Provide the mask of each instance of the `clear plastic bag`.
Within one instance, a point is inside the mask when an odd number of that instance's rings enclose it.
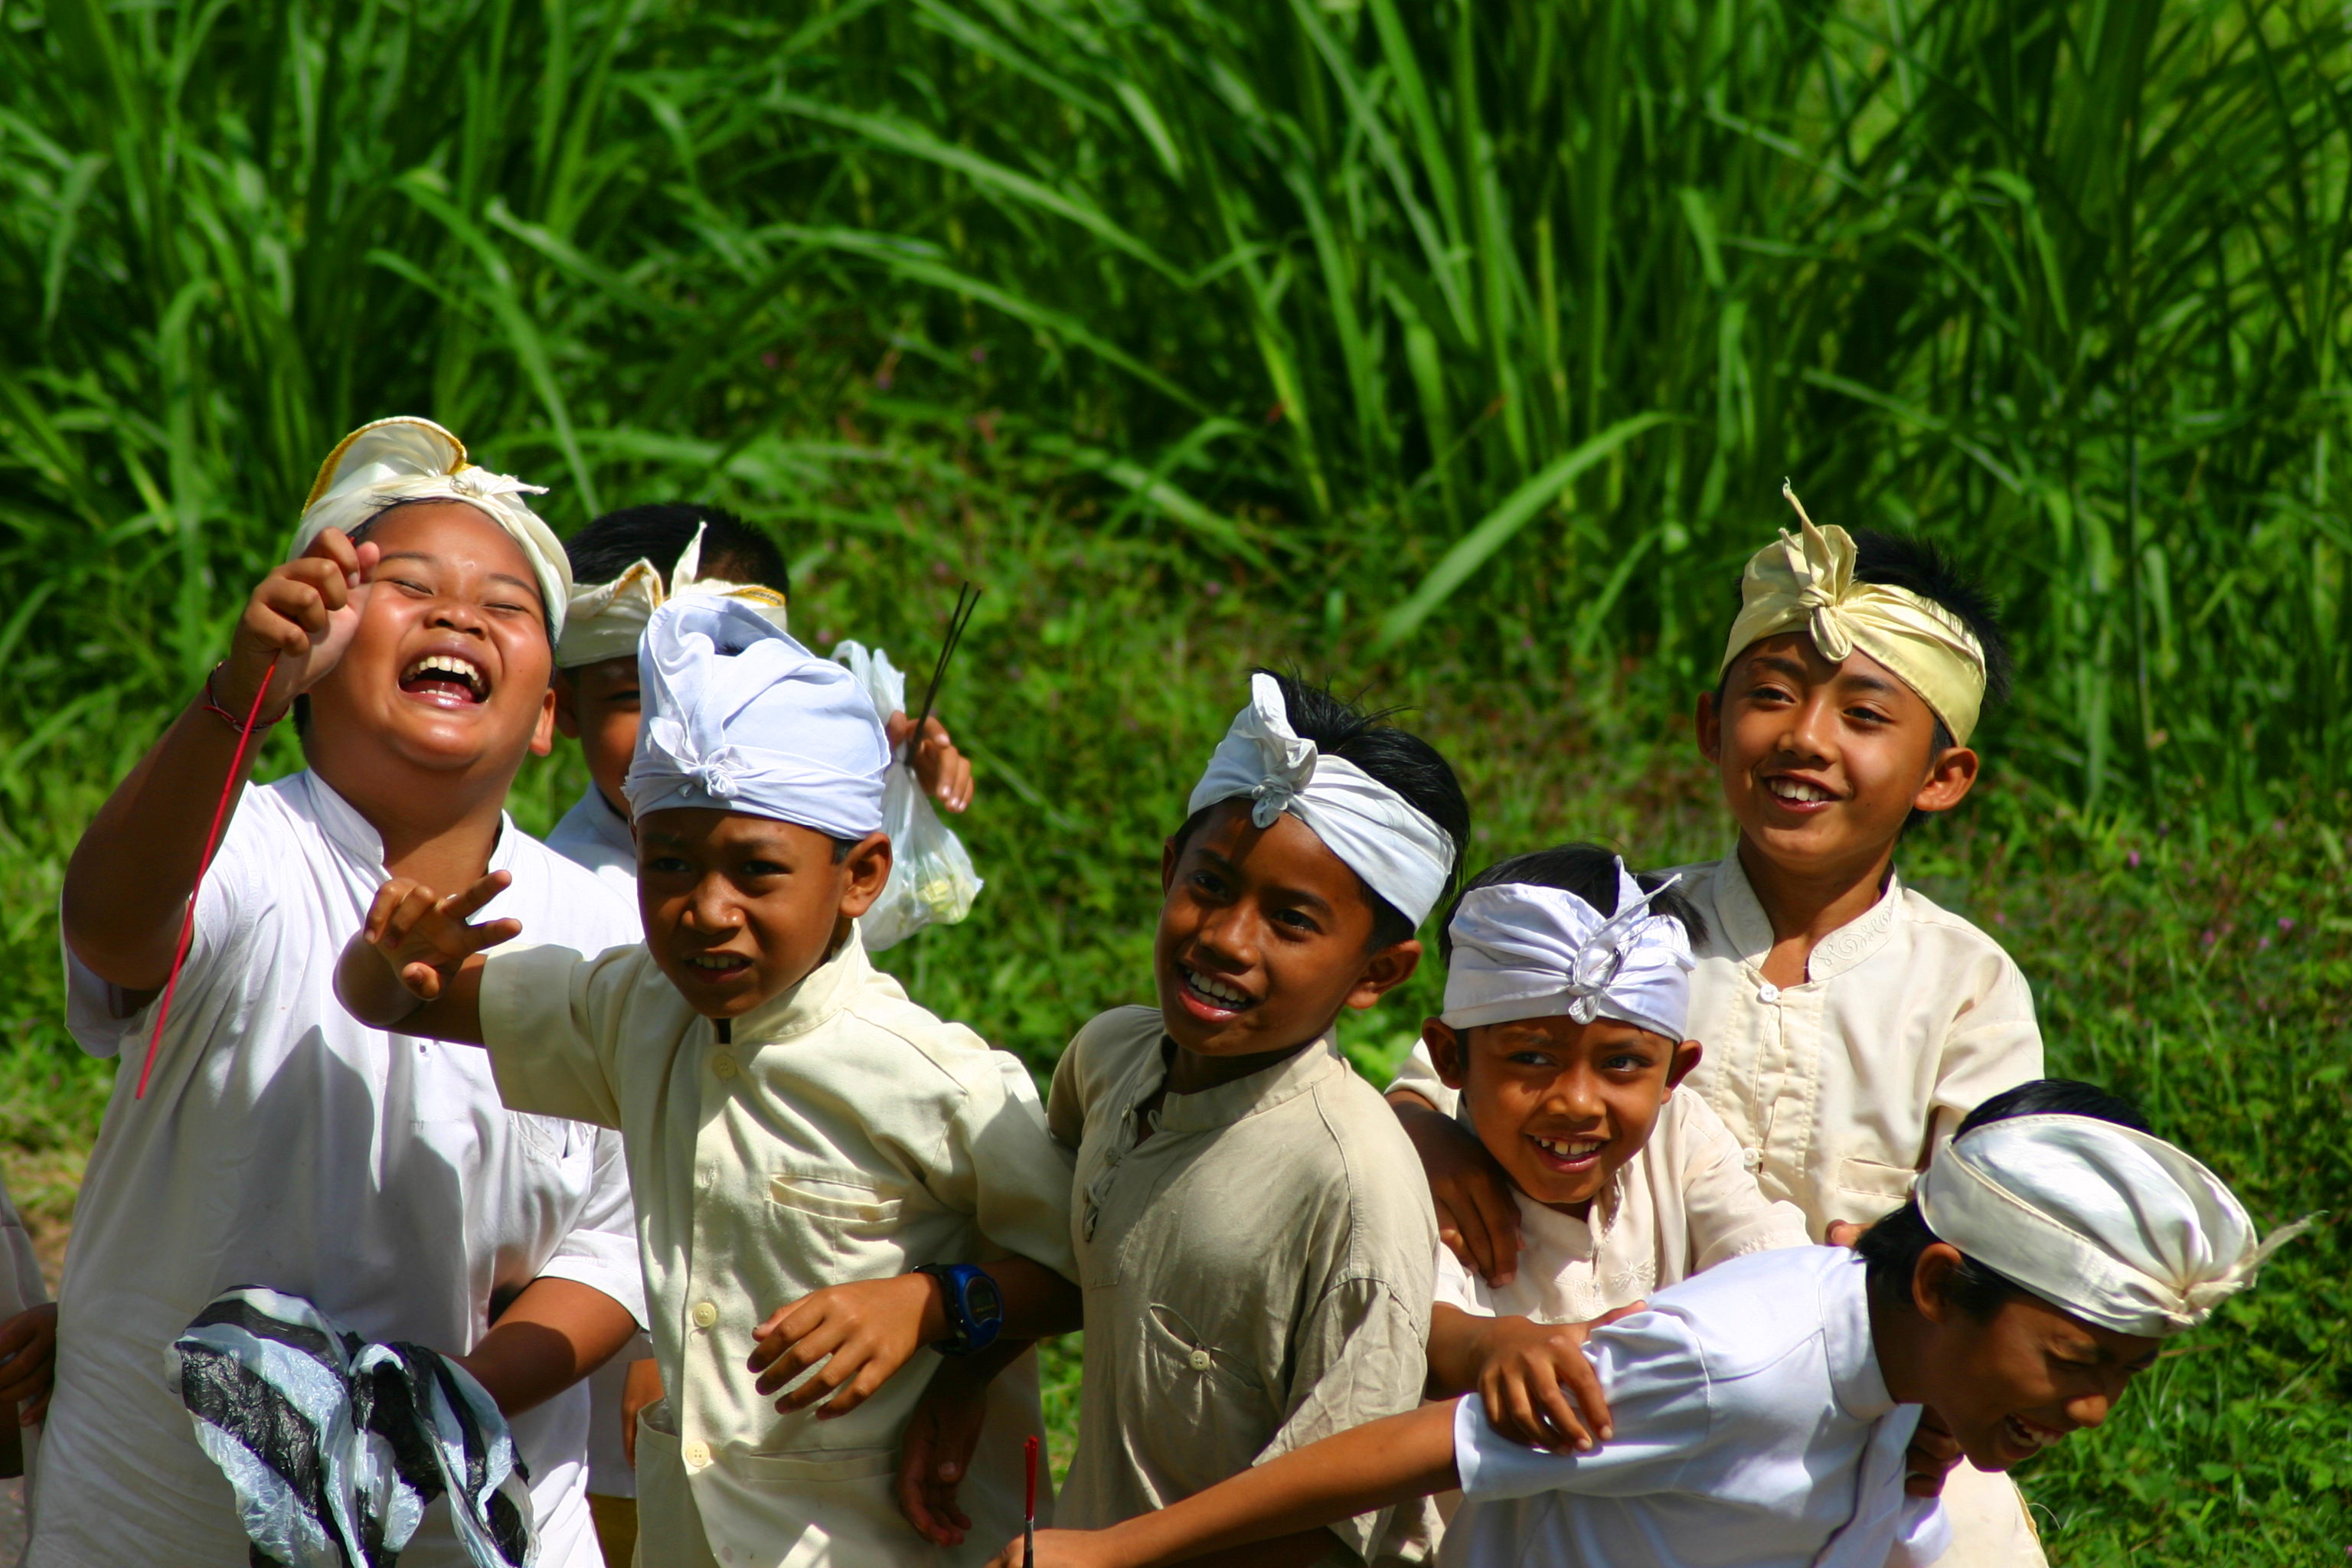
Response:
[[[868,951],[887,950],[929,924],[956,924],[966,918],[982,884],[961,839],[943,823],[907,763],[894,760],[886,777],[883,825],[892,842],[894,860],[891,879],[880,897],[859,922]],[[831,656],[858,679],[877,710],[886,721],[893,711],[906,711],[906,679],[880,648],[869,649],[854,640],[838,643]]]

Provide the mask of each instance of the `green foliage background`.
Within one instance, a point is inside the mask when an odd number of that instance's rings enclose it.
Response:
[[[972,922],[905,951],[917,994],[1044,1065],[1087,1013],[1139,994],[1159,838],[1253,661],[1296,665],[1413,705],[1470,777],[1488,856],[1562,836],[1607,837],[1650,863],[1720,852],[1725,830],[1677,717],[1711,669],[1741,559],[1779,523],[1784,473],[1821,520],[1916,530],[1950,544],[2005,596],[2022,652],[2021,700],[1985,730],[1992,787],[1906,849],[1906,871],[2008,940],[2036,982],[2057,1068],[2116,1084],[2241,1184],[2266,1223],[2342,1205],[2352,912],[2345,887],[2351,526],[2336,481],[2352,134],[2340,6],[2161,0],[862,0],[778,5],[551,0],[8,0],[0,5],[0,563],[17,591],[0,611],[0,853],[4,1128],[20,1152],[84,1145],[108,1083],[62,1039],[50,920],[62,859],[97,800],[194,685],[335,438],[370,416],[421,411],[467,435],[482,460],[551,485],[543,510],[564,529],[614,503],[688,494],[733,504],[777,530],[796,564],[795,626],[927,657],[958,576],[989,588],[948,702],[984,786],[967,834],[992,887]],[[2061,1563],[2306,1563],[2346,1545],[2352,1400],[2341,1232],[2331,1221],[2124,1408],[2027,1479]],[[1431,975],[1349,1039],[1369,1071],[1393,1058],[1436,984]],[[578,781],[565,757],[525,775],[518,814],[542,826]]]

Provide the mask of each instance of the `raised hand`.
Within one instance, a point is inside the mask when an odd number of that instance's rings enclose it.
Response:
[[[509,873],[493,870],[460,892],[444,897],[411,879],[394,879],[380,887],[362,929],[362,940],[378,952],[409,994],[426,1002],[436,1000],[468,958],[516,937],[523,930],[520,921],[509,918],[471,925],[467,921],[511,882]]]
[[[969,808],[973,790],[972,764],[954,745],[940,721],[933,715],[926,720],[923,738],[914,750],[913,764],[917,779],[927,795],[950,811],[961,813]],[[886,722],[886,735],[894,755],[912,733],[915,722],[903,712],[893,712]]]
[[[255,589],[232,635],[229,652],[215,679],[215,699],[240,717],[248,710],[264,677],[275,664],[264,723],[280,718],[297,698],[330,673],[349,646],[357,627],[380,551],[373,543],[355,545],[338,529],[323,530],[301,557],[273,569]]]

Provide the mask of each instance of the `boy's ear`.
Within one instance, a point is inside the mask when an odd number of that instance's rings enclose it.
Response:
[[[554,720],[557,731],[567,738],[576,740],[581,736],[581,726],[577,710],[578,688],[576,680],[570,671],[557,669],[551,686],[554,698]]]
[[[1448,1088],[1459,1090],[1465,1087],[1464,1046],[1457,1032],[1439,1017],[1428,1017],[1423,1024],[1422,1036],[1430,1051],[1432,1061],[1441,1079]]]
[[[540,712],[535,722],[530,745],[530,755],[546,756],[551,752],[556,726],[556,699],[554,688],[551,687],[543,695]]]
[[[1704,1048],[1699,1041],[1686,1039],[1675,1047],[1667,1069],[1665,1088],[1669,1094],[1683,1082],[1701,1061]]]
[[[1172,836],[1163,840],[1162,857],[1160,871],[1163,899],[1172,887],[1178,858],[1178,849],[1176,838]]]
[[[1947,1293],[1948,1282],[1960,1265],[1961,1254],[1948,1244],[1937,1240],[1922,1251],[1916,1262],[1911,1289],[1912,1306],[1931,1323],[1942,1325],[1951,1311]]]
[[[1387,993],[1402,984],[1413,973],[1423,950],[1420,941],[1411,939],[1380,949],[1370,954],[1360,977],[1344,1004],[1349,1009],[1365,1010],[1378,1004]]]
[[[1716,690],[1707,690],[1700,693],[1696,700],[1694,717],[1695,734],[1702,757],[1710,763],[1718,763],[1720,760],[1720,713],[1717,706]]]
[[[893,863],[893,851],[887,833],[877,830],[856,843],[843,858],[841,868],[845,879],[839,908],[841,916],[854,920],[868,911],[880,896],[888,880]]]
[[[1969,747],[1957,745],[1948,748],[1931,761],[1927,777],[1912,802],[1916,810],[1931,813],[1949,810],[1959,804],[1971,789],[1979,771],[1979,755]]]

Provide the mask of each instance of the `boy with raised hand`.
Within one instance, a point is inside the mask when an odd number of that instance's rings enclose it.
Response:
[[[1172,1507],[1097,1533],[1041,1532],[1034,1568],[1134,1568],[1185,1561],[1460,1484],[1470,1503],[1447,1533],[1443,1561],[1466,1568],[1905,1568],[1938,1561],[1948,1533],[1929,1477],[1918,1474],[1908,1445],[1925,1407],[1939,1410],[1972,1462],[1997,1471],[2105,1418],[2168,1339],[2202,1322],[2298,1225],[2261,1244],[2244,1209],[2212,1172],[2143,1130],[2129,1108],[2085,1084],[2042,1079],[1985,1102],[1935,1157],[1912,1200],[1864,1235],[1859,1248],[1802,1247],[1741,1257],[1661,1293],[1647,1310],[1596,1329],[1585,1350],[1614,1411],[1620,1436],[1592,1452],[1539,1452],[1496,1433],[1473,1399],[1432,1405],[1317,1443]],[[997,1559],[998,1568],[1028,1568],[1018,1538]]]
[[[1448,965],[1444,1013],[1423,1027],[1440,1078],[1460,1096],[1459,1117],[1507,1177],[1523,1241],[1514,1280],[1497,1287],[1475,1277],[1441,1245],[1429,1352],[1432,1397],[1477,1392],[1496,1431],[1536,1447],[1591,1446],[1570,1395],[1598,1394],[1580,1351],[1587,1323],[1638,1308],[1649,1292],[1747,1253],[1808,1243],[1801,1212],[1762,1195],[1719,1118],[1694,1093],[1675,1091],[1703,1058],[1700,1042],[1688,1038],[1690,938],[1706,931],[1701,916],[1666,879],[1630,874],[1615,856],[1591,845],[1566,845],[1516,857],[1478,874],[1449,911],[1440,950]]]
[[[560,544],[520,500],[528,485],[471,466],[457,438],[425,420],[394,418],[356,431],[321,466],[289,558],[257,585],[205,688],[108,800],[76,849],[62,893],[70,1026],[83,1049],[123,1059],[80,1193],[61,1292],[58,1362],[30,1560],[43,1568],[114,1568],[139,1562],[243,1568],[249,1552],[231,1489],[164,1377],[165,1349],[225,1289],[257,1283],[301,1295],[370,1340],[415,1342],[463,1356],[506,1412],[530,1476],[543,1564],[591,1568],[600,1561],[582,1491],[588,1399],[577,1381],[625,1342],[643,1309],[619,1140],[573,1121],[506,1112],[479,1054],[360,1025],[330,994],[334,954],[388,874],[466,885],[492,871],[509,882],[492,911],[589,949],[634,939],[635,916],[585,873],[515,829],[501,805],[525,754],[550,745],[551,654],[570,588]],[[264,678],[263,726],[296,711],[309,769],[261,789],[227,775]],[[185,916],[190,943],[143,1099],[136,1089]],[[403,1561],[455,1564],[464,1550],[436,1513]],[[208,828],[226,785],[237,792],[215,859],[189,909]]]
[[[1901,882],[1893,861],[1913,815],[1950,810],[1969,794],[1980,766],[1969,742],[1983,707],[2007,694],[2009,654],[1989,598],[1939,552],[1921,542],[1815,526],[1799,510],[1800,535],[1783,535],[1748,563],[1717,689],[1697,700],[1696,734],[1739,829],[1737,849],[1717,862],[1686,868],[1685,885],[1710,928],[1693,977],[1692,1030],[1707,1049],[1689,1085],[1720,1114],[1768,1196],[1796,1204],[1816,1239],[1838,1240],[1899,1205],[1939,1142],[1984,1098],[2042,1073],[2042,1046],[2026,979],[1992,938]],[[1473,1268],[1497,1283],[1511,1278],[1517,1234],[1509,1196],[1485,1152],[1429,1106],[1452,1107],[1425,1061],[1409,1066],[1391,1092],[1431,1170],[1443,1228]],[[1948,1568],[2041,1562],[2034,1529],[2012,1484],[1961,1468],[1948,1483],[1956,1544]]]
[[[434,1037],[485,1045],[506,1101],[622,1129],[637,1211],[652,1335],[667,1396],[642,1415],[636,1440],[641,1563],[771,1568],[784,1563],[929,1561],[894,1508],[890,1480],[903,1427],[943,1352],[978,1355],[1075,1324],[1069,1248],[1070,1162],[1054,1144],[1022,1064],[924,1011],[867,962],[856,922],[887,881],[892,851],[879,826],[887,752],[881,722],[848,672],[807,652],[740,600],[692,595],[656,611],[639,652],[646,715],[626,786],[636,829],[644,941],[590,958],[556,945],[480,956],[523,932],[513,920],[465,923],[499,889],[495,876],[444,899],[412,879],[387,882],[338,966],[338,991],[356,1015]],[[1034,1384],[996,1386],[972,1500],[992,1531],[1021,1520],[1021,1439],[1042,1426]]]

